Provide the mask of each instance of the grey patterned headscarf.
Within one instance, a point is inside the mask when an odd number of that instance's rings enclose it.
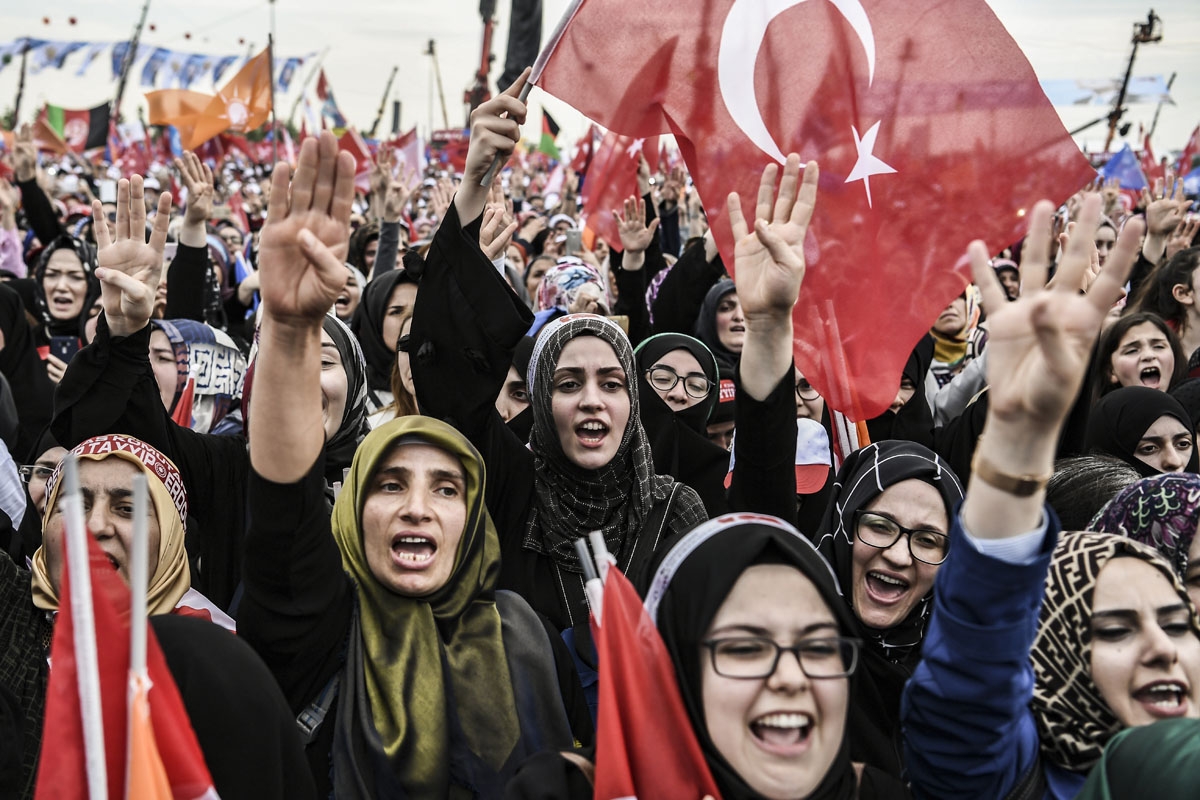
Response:
[[[585,313],[560,317],[545,327],[535,344],[529,365],[528,378],[534,420],[529,442],[535,458],[535,501],[524,543],[527,548],[550,556],[563,570],[582,572],[573,545],[575,539],[597,529],[602,531],[609,550],[619,557],[632,533],[637,534],[654,504],[667,499],[674,479],[654,474],[650,448],[639,417],[635,359],[631,345],[621,327],[604,317]],[[552,411],[553,376],[564,347],[576,336],[592,335],[611,345],[625,374],[631,409],[617,452],[608,464],[596,470],[581,469],[566,457],[559,441]]]

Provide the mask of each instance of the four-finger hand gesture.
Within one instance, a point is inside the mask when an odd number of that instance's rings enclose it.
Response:
[[[1191,202],[1183,194],[1182,181],[1174,179],[1172,172],[1168,171],[1165,183],[1163,179],[1155,180],[1153,192],[1148,189],[1143,189],[1142,198],[1145,209],[1147,235],[1166,236],[1176,229],[1183,220],[1184,214]]]
[[[99,268],[96,273],[102,288],[101,297],[105,315],[114,336],[130,335],[144,327],[150,319],[163,267],[163,257],[172,200],[170,193],[164,192],[160,196],[152,234],[148,243],[145,238],[146,210],[142,177],[135,175],[132,179],[119,181],[117,192],[117,216],[115,229],[110,229],[99,201],[93,201],[93,228],[98,250],[97,255]]]
[[[1061,257],[1053,286],[1045,285],[1049,259],[1048,245],[1052,205],[1044,200],[1033,209],[1021,265],[1022,293],[1018,301],[1008,302],[989,263],[987,247],[980,241],[971,242],[968,252],[974,279],[980,289],[989,324],[988,363],[990,416],[1018,430],[1029,432],[1056,432],[1075,398],[1088,365],[1091,350],[1105,315],[1121,294],[1124,281],[1135,259],[1143,224],[1138,219],[1126,223],[1116,245],[1084,295],[1079,292],[1093,263],[1094,235],[1099,224],[1102,200],[1099,195],[1089,194],[1082,204],[1077,230],[1072,231]]]
[[[806,164],[801,181],[799,156],[792,154],[787,159],[777,196],[774,187],[778,164],[770,164],[764,169],[758,193],[752,231],[743,215],[739,196],[735,192],[728,195],[727,206],[735,242],[735,276],[737,292],[746,321],[751,326],[756,319],[789,317],[798,298],[805,271],[804,243],[816,202],[818,167],[814,161]]]
[[[275,321],[306,327],[318,326],[344,286],[348,275],[343,263],[348,252],[349,222],[353,202],[355,165],[352,155],[338,153],[336,138],[327,130],[317,139],[306,139],[303,143],[289,194],[290,168],[282,162],[272,172],[266,224],[261,233],[259,256],[260,292],[265,314]]]
[[[184,186],[187,191],[187,207],[185,213],[185,224],[190,226],[203,225],[212,217],[214,197],[214,182],[212,172],[208,165],[204,163],[192,151],[184,151],[182,157],[175,159],[175,166],[179,170]]]
[[[16,131],[13,150],[13,164],[14,176],[18,182],[24,182],[34,179],[37,175],[37,155],[32,128],[27,122]]]

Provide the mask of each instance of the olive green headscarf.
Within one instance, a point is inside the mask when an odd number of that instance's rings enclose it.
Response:
[[[371,432],[360,445],[333,511],[332,527],[346,570],[358,587],[360,637],[349,646],[361,649],[361,657],[348,660],[362,664],[363,685],[379,739],[388,761],[409,797],[446,797],[454,745],[464,746],[486,765],[499,772],[521,737],[495,596],[500,567],[499,539],[484,505],[485,473],[481,456],[459,432],[438,420],[410,415],[390,422]],[[362,542],[362,512],[372,477],[382,459],[395,444],[436,445],[460,462],[466,476],[466,522],[448,583],[433,593],[421,598],[399,596],[376,581],[368,565]],[[357,676],[347,675],[342,687],[353,694]]]

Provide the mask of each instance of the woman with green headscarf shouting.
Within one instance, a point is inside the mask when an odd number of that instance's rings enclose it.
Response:
[[[320,392],[321,320],[345,280],[344,259],[353,186],[353,164],[338,155],[333,137],[305,141],[289,196],[287,166],[275,170],[260,253],[263,317],[252,413],[275,424],[251,427],[250,529],[247,536],[241,633],[267,661],[309,738],[308,758],[320,792],[342,798],[498,798],[517,764],[538,750],[571,748],[573,718],[588,726],[586,709],[574,701],[580,690],[562,646],[521,598],[495,589],[500,569],[498,537],[483,503],[486,481],[483,461],[472,445],[450,426],[424,417],[402,417],[375,430],[360,445],[330,517],[324,498]]]

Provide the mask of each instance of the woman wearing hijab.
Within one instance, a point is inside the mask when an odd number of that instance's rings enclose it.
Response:
[[[1200,606],[1200,539],[1196,535],[1200,520],[1200,475],[1183,472],[1147,477],[1123,489],[1094,518],[1087,529],[1123,535],[1154,548],[1170,562],[1177,576],[1187,588],[1194,605]]]
[[[695,335],[712,353],[720,366],[735,367],[742,351],[746,329],[745,320],[734,282],[726,277],[715,283],[705,296],[695,326]]]
[[[386,271],[366,285],[351,324],[351,329],[359,341],[366,359],[368,372],[368,413],[373,414],[393,402],[391,380],[402,324],[413,313],[423,261],[415,252],[405,253],[403,269]]]
[[[1177,400],[1165,392],[1142,386],[1128,386],[1107,394],[1094,407],[1088,420],[1086,440],[1087,451],[1103,453],[1123,460],[1145,477],[1167,472],[1198,472],[1200,467],[1194,443],[1195,434],[1190,417]]]
[[[145,443],[128,436],[110,435],[91,438],[71,451],[79,460],[80,485],[86,499],[85,522],[106,556],[125,581],[129,581],[129,564],[134,536],[131,502],[134,475],[146,475],[150,501],[146,532],[149,538],[147,610],[149,614],[176,614],[203,618],[232,630],[233,622],[191,586],[190,570],[184,545],[188,500],[181,475],[169,459]],[[40,747],[49,653],[54,617],[58,609],[65,559],[65,522],[58,508],[62,471],[61,465],[48,482],[48,506],[42,525],[43,544],[32,557],[32,569],[14,563],[6,553],[0,553],[0,653],[0,685],[19,699],[24,716],[23,776],[21,796],[30,796]]]
[[[353,195],[353,163],[338,154],[333,136],[304,142],[289,204],[287,166],[275,170],[260,259],[264,313],[251,410],[275,424],[249,427],[252,466],[243,633],[273,670],[295,712],[309,707],[310,761],[320,792],[340,797],[497,797],[518,762],[540,749],[570,747],[573,737],[550,632],[522,599],[496,591],[501,546],[484,504],[486,481],[483,460],[463,435],[439,421],[413,416],[392,421],[368,435],[358,450],[330,518],[322,490],[324,438],[320,431],[321,318],[346,279],[340,256]]]
[[[575,313],[590,313],[605,315],[609,313],[603,280],[599,271],[575,256],[563,256],[558,258],[556,264],[545,272],[537,292],[536,301],[537,312],[528,335],[535,336],[551,321],[565,315]]]
[[[32,282],[34,306],[30,311],[40,324],[34,335],[39,354],[52,381],[58,384],[71,356],[81,347],[85,324],[99,294],[100,286],[94,275],[96,257],[93,248],[81,239],[64,235],[55,238],[42,250],[31,279],[13,282],[19,284]]]
[[[1169,564],[1154,550],[1123,537],[1093,533],[1060,534],[1058,520],[1044,501],[1058,439],[1085,375],[1092,343],[1128,272],[1141,234],[1141,222],[1130,221],[1102,271],[1085,294],[1072,289],[1090,266],[1091,233],[1098,225],[1100,198],[1090,194],[1084,201],[1079,228],[1060,261],[1056,287],[1043,288],[1053,206],[1045,200],[1034,206],[1022,270],[1025,280],[1021,298],[1009,303],[989,266],[986,245],[974,241],[968,251],[974,276],[983,291],[991,328],[988,367],[991,399],[969,491],[952,524],[953,547],[939,573],[922,659],[904,692],[903,713],[907,773],[920,796],[1074,798],[1111,738],[1122,728],[1143,725],[1165,717],[1200,717],[1200,633],[1194,609]]]
[[[3,345],[0,349],[0,372],[12,387],[20,387],[13,395],[19,426],[12,454],[19,463],[29,463],[41,452],[33,452],[52,416],[54,384],[50,380],[38,351],[37,330],[30,325],[20,295],[9,284],[0,282],[0,334],[3,338]]]
[[[851,756],[899,776],[903,768],[900,756],[900,695],[918,660],[932,602],[934,580],[949,551],[950,518],[964,491],[957,477],[939,457],[926,448],[911,442],[887,441],[870,444],[847,457],[837,476],[817,540],[818,549],[831,565],[845,593],[857,636],[863,640],[861,671],[850,716]]]
[[[729,451],[708,439],[706,427],[709,417],[718,400],[719,374],[715,358],[699,340],[683,334],[666,333],[652,336],[636,348],[641,420],[647,435],[656,473],[673,476],[695,489],[704,503],[708,516],[717,516],[728,510],[724,480],[729,468]]]
[[[165,406],[175,422],[198,432],[219,435],[241,435],[243,427],[241,398],[247,362],[230,336],[225,332],[192,320],[151,320],[155,328],[150,337],[150,356]]]
[[[242,542],[247,521],[246,490],[249,466],[245,440],[239,436],[217,436],[199,433],[174,423],[166,409],[148,354],[152,328],[149,322],[168,219],[169,195],[163,195],[150,242],[135,241],[135,254],[123,263],[108,263],[113,256],[109,245],[126,243],[123,236],[101,242],[100,261],[107,267],[103,298],[106,308],[100,319],[95,340],[75,357],[59,388],[52,430],[58,442],[69,447],[91,436],[117,431],[131,434],[160,450],[178,465],[192,502],[193,515],[202,536],[194,536],[188,547],[201,567],[194,576],[195,584],[222,609],[232,611],[241,577]],[[342,470],[350,464],[355,447],[365,434],[366,372],[361,351],[351,331],[333,316],[325,316],[322,325],[322,365],[320,393],[324,410],[323,427],[326,438],[326,477],[329,484],[341,480]],[[118,208],[118,229],[125,215],[136,216],[142,203],[140,178],[135,176],[129,189],[130,205]],[[243,415],[253,384],[253,371],[248,371],[243,390]]]
[[[1090,774],[1076,800],[1112,800],[1141,796],[1181,798],[1191,796],[1195,790],[1195,776],[1200,773],[1200,720],[1189,719],[1166,720],[1142,727],[1125,729],[1111,739],[1100,760]]]

